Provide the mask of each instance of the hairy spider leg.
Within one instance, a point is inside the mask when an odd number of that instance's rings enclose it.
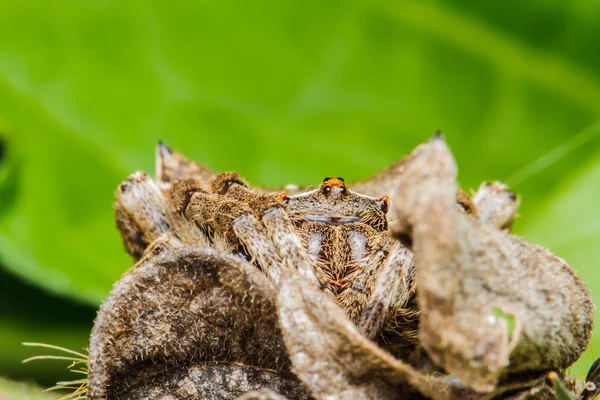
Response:
[[[115,213],[117,225],[121,233],[127,252],[137,260],[141,257],[146,248],[153,242],[163,235],[171,231],[169,220],[169,208],[159,188],[147,174],[140,172],[136,172],[125,181],[121,183],[117,191],[117,200],[115,204]]]
[[[315,260],[304,247],[287,213],[280,207],[275,207],[264,212],[261,220],[248,213],[237,219],[233,223],[233,228],[236,234],[250,255],[270,279],[278,284],[282,269],[291,267],[298,268],[303,277],[316,285],[320,284],[314,271]]]

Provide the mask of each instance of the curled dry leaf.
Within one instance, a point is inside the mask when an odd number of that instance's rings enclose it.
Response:
[[[243,261],[208,248],[181,248],[175,239],[165,238],[148,250],[146,258],[142,260],[117,283],[101,307],[91,336],[88,399],[147,398],[234,398],[250,390],[269,388],[287,394],[290,399],[305,398],[305,391],[289,371],[287,356],[275,316],[275,291],[272,284],[254,267]]]
[[[463,399],[467,400],[492,399],[507,393],[526,394],[534,386],[543,386],[544,373],[528,373],[504,377],[491,393],[480,393],[453,377],[440,374],[429,374],[393,357],[374,343],[363,336],[357,328],[330,298],[313,286],[302,280],[296,271],[292,269],[284,272],[278,298],[279,317],[286,345],[296,374],[318,399],[414,399],[425,397],[441,400]]]
[[[416,150],[404,170],[398,185],[395,206],[397,221],[391,229],[394,235],[411,236],[417,269],[420,317],[420,341],[434,361],[477,390],[491,391],[502,373],[542,369],[562,369],[573,363],[586,348],[591,335],[594,305],[588,291],[572,269],[562,260],[543,248],[526,242],[495,227],[456,211],[456,167],[448,149],[442,139],[435,139]],[[515,329],[510,333],[507,319],[496,316],[495,308],[515,318]]]
[[[101,307],[91,336],[88,398],[92,400],[153,398],[172,399],[220,398],[227,399],[405,399],[520,399],[552,396],[545,378],[550,370],[561,370],[577,359],[589,342],[594,306],[585,287],[569,266],[546,250],[509,234],[518,204],[517,197],[499,182],[484,183],[472,198],[456,187],[456,165],[444,142],[438,136],[371,180],[347,186],[342,177],[327,177],[316,190],[289,189],[286,193],[249,186],[236,172],[214,173],[160,144],[157,153],[157,180],[136,172],[117,190],[116,219],[127,250],[138,263],[118,281]]]

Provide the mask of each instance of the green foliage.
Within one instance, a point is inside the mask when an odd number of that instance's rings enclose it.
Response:
[[[556,395],[557,400],[577,400],[575,396],[566,388],[564,384],[561,380],[556,373],[553,372],[549,374],[549,378],[552,384],[554,391],[555,397]]]
[[[598,244],[600,237],[600,222],[597,199],[600,193],[600,164],[597,159],[593,159],[565,174],[564,183],[549,194],[546,200],[540,203],[537,209],[527,217],[527,222],[521,231],[522,236],[528,240],[546,246],[565,259],[577,269],[579,275],[596,299],[600,293],[600,282],[597,264],[600,259],[600,248]],[[582,378],[595,359],[592,349],[600,349],[600,336],[597,329],[591,343],[590,350],[585,353],[575,367],[573,373]],[[596,312],[595,326],[600,325],[600,318]]]
[[[6,379],[0,377],[0,398],[9,400],[13,399],[26,400],[50,400],[57,397],[46,393],[42,393],[42,389],[32,384],[12,382]]]
[[[153,171],[153,148],[159,139],[216,170],[239,170],[252,184],[318,183],[324,176],[341,175],[348,181],[364,178],[400,157],[439,128],[443,129],[459,163],[461,182],[465,188],[476,188],[482,179],[507,180],[522,197],[522,217],[515,228],[529,240],[546,245],[571,263],[595,294],[600,293],[596,263],[599,258],[600,218],[598,213],[600,144],[600,56],[596,38],[600,36],[600,4],[588,1],[478,2],[458,1],[332,1],[274,2],[262,1],[178,2],[56,1],[43,7],[26,1],[0,2],[0,131],[7,148],[0,164],[0,258],[5,269],[42,288],[96,306],[130,264],[114,225],[111,205],[117,184],[135,170]],[[592,360],[585,359],[575,372],[583,373]],[[81,344],[69,347],[85,347],[87,337],[80,335]],[[13,318],[14,326],[25,323]]]
[[[46,389],[46,391],[58,391],[62,392],[67,391],[67,393],[60,396],[58,400],[77,400],[86,398],[88,381],[88,351],[80,352],[49,344],[25,342],[23,345],[31,347],[42,348],[58,354],[52,354],[36,355],[24,360],[23,363],[27,363],[32,361],[51,360],[65,360],[71,362],[67,368],[71,372],[79,374],[78,379],[57,382],[55,386]]]

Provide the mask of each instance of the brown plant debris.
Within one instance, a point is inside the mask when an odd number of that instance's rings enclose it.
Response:
[[[438,135],[399,162],[369,180],[349,185],[340,177],[327,177],[318,188],[308,191],[295,187],[285,192],[250,187],[237,172],[215,173],[160,144],[157,151],[157,179],[138,172],[121,184],[117,192],[116,218],[126,249],[137,263],[118,281],[98,312],[90,343],[88,399],[363,399],[542,399],[555,397],[546,377],[551,370],[560,374],[586,349],[591,335],[594,305],[583,283],[566,263],[545,249],[509,234],[519,201],[501,182],[485,182],[472,197],[456,187],[456,165],[444,141]],[[569,390],[584,390],[572,384]]]

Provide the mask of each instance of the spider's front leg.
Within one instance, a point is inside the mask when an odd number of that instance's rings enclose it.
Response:
[[[266,206],[276,203],[275,196],[267,196],[253,192],[238,174],[232,173],[221,173],[216,175],[206,185],[194,178],[182,179],[173,182],[170,188],[166,191],[174,214],[184,217],[185,221],[190,221],[202,231],[210,246],[229,253],[235,252],[246,256],[243,249],[239,248],[239,242],[232,228],[233,221],[245,214],[257,214],[260,204]],[[194,235],[188,240],[189,244],[194,244]],[[180,236],[184,236],[190,229],[180,232]]]
[[[367,302],[358,322],[359,329],[369,338],[374,338],[377,333],[381,334],[384,339],[388,336],[393,336],[397,339],[401,339],[401,343],[389,343],[392,347],[397,346],[403,347],[409,344],[413,344],[417,341],[418,327],[418,312],[414,307],[414,298],[416,294],[415,272],[412,253],[398,242],[394,242],[386,253],[387,257],[380,267],[374,283],[375,289]]]
[[[483,223],[491,224],[499,229],[509,231],[516,216],[519,203],[518,199],[515,193],[509,190],[507,186],[499,182],[483,182],[474,194],[472,201],[474,208],[471,212],[477,220]]]
[[[180,212],[185,216],[187,220],[195,222],[210,240],[212,247],[230,253],[234,251],[236,246],[237,241],[231,227],[233,220],[246,213],[252,212],[250,208],[236,200],[224,198],[222,196],[198,191],[190,195],[189,200],[186,204],[181,205]]]
[[[117,193],[117,200],[115,204],[115,213],[117,226],[121,233],[126,250],[136,261],[140,258],[148,246],[165,234],[171,232],[170,212],[169,207],[157,185],[146,173],[138,172],[131,175],[128,179],[120,184]]]
[[[314,271],[315,259],[311,257],[298,236],[288,215],[280,205],[264,211],[260,220],[251,213],[247,213],[234,221],[233,226],[234,231],[251,256],[275,284],[279,282],[282,270],[286,268],[297,268],[301,275],[311,283],[318,286],[320,283]]]
[[[589,343],[594,306],[588,291],[572,269],[562,260],[543,248],[523,241],[501,229],[514,213],[508,207],[506,211],[475,216],[462,214],[456,207],[456,169],[453,158],[441,138],[436,138],[417,148],[403,168],[393,199],[393,209],[396,219],[389,229],[396,237],[411,239],[417,267],[418,299],[420,314],[420,341],[432,359],[469,385],[481,391],[492,390],[501,373],[565,368],[576,360]],[[476,196],[475,200],[483,211],[491,204]],[[514,318],[514,329],[509,330],[509,322]],[[507,191],[508,201],[515,198]],[[496,204],[492,209],[500,209]]]
[[[413,254],[399,242],[386,237],[382,244],[370,254],[358,262],[357,267],[347,276],[347,281],[351,282],[351,286],[338,295],[336,299],[341,306],[348,311],[350,319],[356,323],[360,331],[368,338],[372,339],[380,332],[383,336],[388,328],[394,330],[394,335],[400,339],[404,345],[415,342],[417,331],[416,327],[418,314],[416,310],[410,310],[410,301],[415,294],[415,281],[413,261]]]

